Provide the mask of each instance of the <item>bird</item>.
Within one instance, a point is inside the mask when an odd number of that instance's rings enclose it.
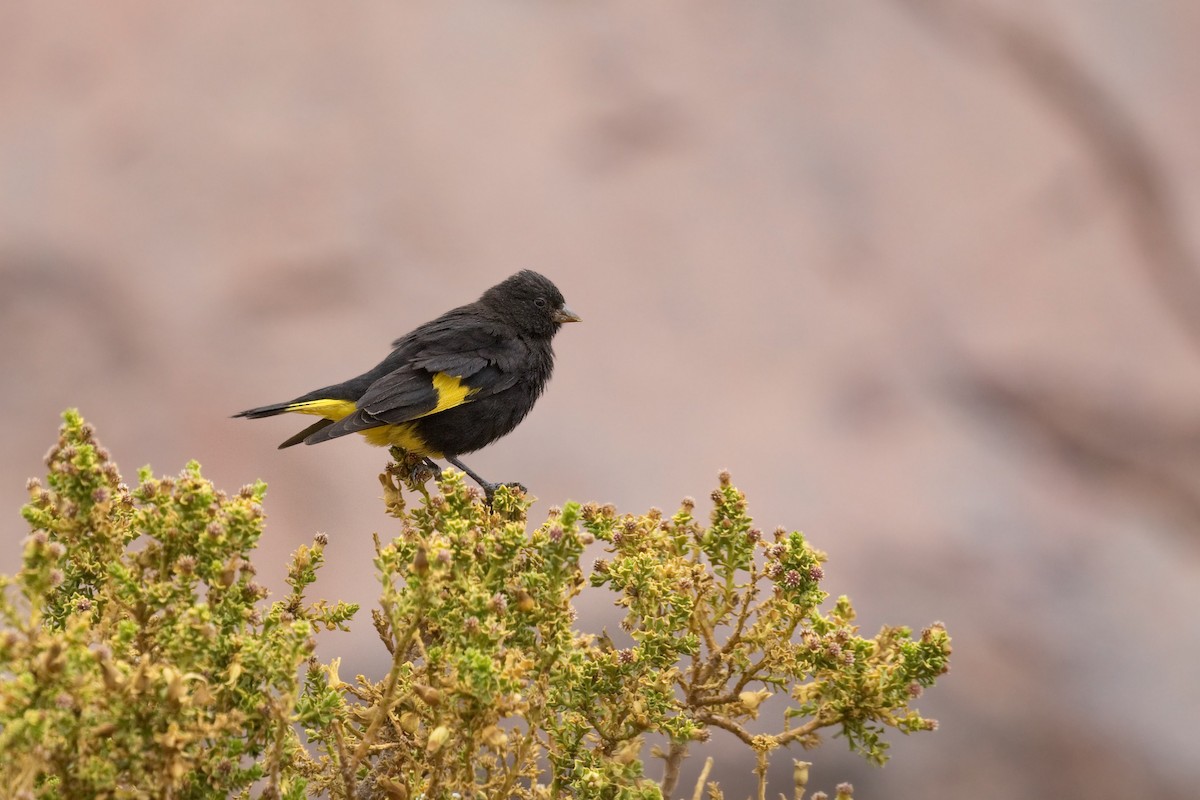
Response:
[[[289,413],[316,415],[321,418],[278,445],[281,450],[302,443],[312,445],[354,433],[362,434],[371,446],[395,446],[420,459],[437,475],[442,470],[430,459],[443,459],[473,479],[490,499],[501,484],[485,480],[460,460],[460,456],[479,450],[512,431],[526,417],[550,380],[554,361],[552,340],[564,324],[582,320],[566,304],[561,291],[547,278],[533,270],[522,270],[484,292],[476,301],[451,310],[395,340],[389,353],[377,366],[349,380],[312,391],[288,401],[248,409],[232,416],[254,419]]]

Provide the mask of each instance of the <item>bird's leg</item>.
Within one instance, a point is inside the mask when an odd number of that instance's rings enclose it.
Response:
[[[462,471],[478,484],[484,491],[489,505],[495,492],[501,486],[507,486],[519,489],[523,493],[527,493],[527,489],[522,484],[514,482],[504,483],[495,483],[489,482],[484,479],[477,473],[468,467],[456,457],[451,455],[446,455],[445,460]]]
[[[441,467],[428,457],[422,459],[421,464],[432,472],[435,479],[440,479],[442,472]]]

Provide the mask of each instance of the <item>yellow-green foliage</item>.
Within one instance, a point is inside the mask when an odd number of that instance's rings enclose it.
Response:
[[[212,487],[193,462],[176,478],[155,479],[143,470],[140,486],[131,490],[79,414],[67,411],[59,440],[47,455],[47,486],[30,481],[30,501],[22,510],[33,531],[25,541],[23,566],[15,577],[1,579],[0,604],[0,778],[5,796],[58,798],[227,797],[261,779],[275,796],[304,797],[305,787],[292,768],[303,748],[292,726],[300,690],[299,669],[310,658],[316,628],[341,626],[356,610],[347,606],[306,605],[301,594],[321,560],[321,542],[296,552],[289,575],[290,596],[264,607],[265,589],[255,581],[250,555],[262,531],[264,484],[245,487],[232,498]]]
[[[688,747],[717,728],[729,731],[757,753],[761,782],[771,753],[792,744],[815,747],[821,729],[832,728],[873,761],[885,760],[884,728],[910,732],[933,728],[908,704],[948,666],[949,638],[937,623],[914,639],[907,628],[886,628],[873,638],[860,637],[845,596],[824,610],[823,556],[795,531],[764,536],[751,522],[744,497],[723,473],[708,521],[696,520],[690,499],[674,514],[619,515],[613,507],[567,503],[530,531],[527,498],[502,487],[490,507],[452,471],[428,494],[421,468],[400,453],[382,477],[386,509],[398,521],[394,539],[376,542],[380,603],[372,618],[392,665],[383,677],[346,679],[310,656],[314,630],[345,625],[355,608],[303,600],[322,557],[322,540],[292,557],[289,597],[266,606],[248,558],[262,527],[261,484],[228,499],[202,479],[194,463],[176,480],[142,477],[142,487],[129,491],[78,415],[67,413],[62,437],[49,456],[49,488],[32,485],[25,562],[0,603],[0,780],[31,797],[224,797],[242,792],[274,797],[389,798],[660,798],[673,790]],[[577,629],[574,602],[588,581],[623,609],[623,641]],[[645,778],[643,736],[664,737],[665,778]],[[599,540],[607,553],[587,570],[579,564],[585,546]],[[796,790],[807,782],[807,767],[797,761]],[[410,508],[399,483],[420,499]]]

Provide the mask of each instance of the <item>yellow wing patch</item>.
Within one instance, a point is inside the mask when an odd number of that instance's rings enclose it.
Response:
[[[467,386],[460,377],[443,372],[434,373],[432,381],[437,397],[437,404],[435,408],[420,416],[427,416],[459,406],[466,402],[468,397],[478,391],[478,388],[472,388]]]
[[[337,421],[354,412],[356,408],[355,402],[351,400],[325,399],[318,399],[289,405],[287,411],[322,416]]]

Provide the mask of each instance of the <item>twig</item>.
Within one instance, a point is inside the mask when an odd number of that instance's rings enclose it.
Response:
[[[707,782],[713,763],[713,759],[710,755],[706,760],[699,777],[693,793],[692,800],[701,800],[704,787]]]
[[[688,748],[686,744],[678,742],[672,742],[665,760],[664,775],[660,785],[664,798],[669,798],[677,785],[683,761],[687,755]],[[712,759],[708,758],[710,764]]]

